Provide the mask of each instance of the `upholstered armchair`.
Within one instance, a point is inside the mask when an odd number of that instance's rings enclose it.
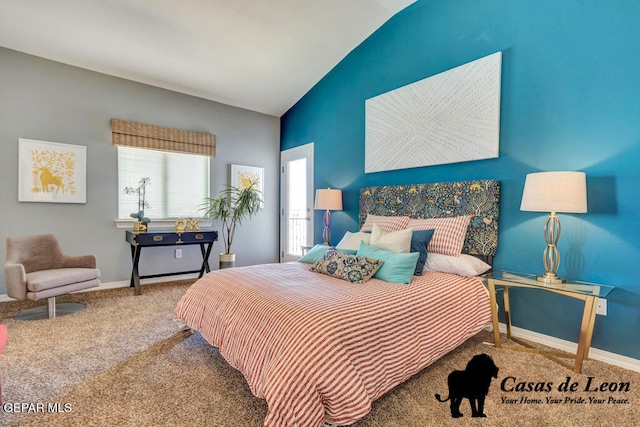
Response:
[[[50,234],[6,238],[7,256],[4,268],[8,296],[20,300],[35,300],[47,299],[47,307],[37,307],[17,314],[14,319],[21,320],[31,320],[56,317],[56,311],[60,315],[71,314],[85,307],[81,304],[56,304],[55,297],[61,295],[98,286],[100,282],[100,272],[96,267],[96,259],[94,255],[70,256],[64,254],[55,236]]]

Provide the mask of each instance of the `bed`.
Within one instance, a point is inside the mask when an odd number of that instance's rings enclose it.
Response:
[[[253,394],[267,400],[268,408],[264,426],[315,426],[352,424],[369,412],[373,401],[452,350],[492,322],[488,293],[478,278],[437,271],[426,271],[420,276],[414,276],[408,284],[393,283],[373,277],[361,285],[309,270],[311,265],[301,262],[242,267],[213,271],[200,279],[190,287],[175,308],[175,316],[217,348],[230,365],[242,372]],[[496,254],[499,187],[498,181],[465,181],[463,182],[363,188],[360,195],[360,222],[364,228],[367,219],[378,216],[447,217],[472,214],[464,240],[464,251],[488,258]]]

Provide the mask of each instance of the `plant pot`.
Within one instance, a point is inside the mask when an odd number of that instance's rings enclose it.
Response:
[[[147,223],[146,223],[139,221],[134,221],[133,226],[134,233],[135,232],[140,232],[147,231]]]
[[[236,254],[234,253],[222,253],[220,254],[219,255],[219,267],[220,269],[229,268],[235,267],[235,262]]]

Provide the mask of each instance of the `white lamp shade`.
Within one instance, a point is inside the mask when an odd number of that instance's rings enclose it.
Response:
[[[587,213],[586,174],[583,172],[541,172],[528,174],[526,177],[521,206],[521,211],[548,212],[581,213]]]
[[[315,205],[315,209],[320,210],[343,210],[342,199],[342,191],[338,189],[316,189]]]

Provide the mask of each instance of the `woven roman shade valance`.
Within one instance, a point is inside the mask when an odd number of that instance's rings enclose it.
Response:
[[[162,127],[117,119],[111,119],[112,133],[112,144],[119,145],[165,151],[179,152],[203,155],[215,157],[215,135],[207,133],[188,131]]]

